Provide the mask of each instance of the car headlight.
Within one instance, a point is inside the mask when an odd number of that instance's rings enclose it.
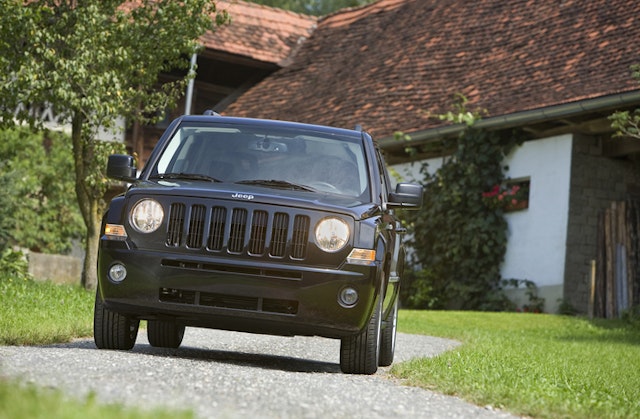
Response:
[[[348,224],[340,218],[330,217],[322,220],[318,223],[315,229],[315,236],[316,242],[321,249],[327,252],[336,252],[342,249],[348,242],[350,235],[350,229]]]
[[[152,199],[142,199],[133,206],[130,219],[131,224],[138,232],[145,233],[151,233],[157,230],[163,221],[164,213],[162,206],[156,201]]]

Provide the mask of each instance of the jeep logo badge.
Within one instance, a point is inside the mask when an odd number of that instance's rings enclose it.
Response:
[[[235,193],[230,197],[238,199],[253,200],[255,196],[248,194]]]

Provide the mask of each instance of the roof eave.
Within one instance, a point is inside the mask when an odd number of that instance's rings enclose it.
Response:
[[[480,129],[493,130],[506,129],[559,119],[573,117],[584,114],[607,111],[613,111],[617,108],[622,108],[636,105],[640,106],[640,89],[622,93],[597,97],[569,103],[513,113],[479,120],[473,127]],[[459,134],[466,128],[466,124],[458,124],[437,127],[425,130],[406,133],[411,139],[411,146],[417,146],[435,139]],[[408,144],[398,141],[394,135],[378,139],[378,143],[382,149],[403,148]]]

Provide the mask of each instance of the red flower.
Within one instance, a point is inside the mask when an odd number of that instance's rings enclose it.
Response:
[[[500,190],[500,186],[499,185],[495,185],[490,192],[483,192],[482,195],[485,198],[490,198],[495,196],[499,194]]]

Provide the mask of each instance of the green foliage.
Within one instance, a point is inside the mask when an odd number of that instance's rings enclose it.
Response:
[[[299,13],[312,15],[321,16],[331,13],[343,8],[361,6],[372,2],[375,0],[248,0],[251,2],[265,5]]]
[[[0,260],[0,271],[3,275],[1,280],[5,283],[31,281],[31,277],[28,271],[28,263],[23,253],[19,251],[15,251],[11,249],[7,248],[2,253]]]
[[[400,289],[400,298],[404,307],[413,308],[432,309],[441,306],[439,301],[440,295],[434,292],[433,284],[438,283],[437,279],[431,270],[427,269],[405,269],[404,275],[402,279],[402,286]]]
[[[535,283],[529,280],[515,279],[506,279],[501,282],[506,286],[517,288],[521,285],[524,285],[525,289],[525,294],[528,299],[528,303],[524,304],[521,309],[523,312],[542,313],[544,310],[545,299],[538,295],[538,289]]]
[[[72,248],[72,240],[82,237],[84,230],[74,191],[75,178],[72,157],[69,151],[71,144],[70,138],[65,134],[51,131],[35,132],[25,127],[10,129],[0,131],[0,181],[3,186],[3,192],[0,196],[0,249],[15,245],[35,251],[50,253],[66,253]]]
[[[70,124],[76,181],[75,190],[80,210],[86,227],[85,256],[82,283],[91,288],[96,285],[95,261],[101,216],[105,208],[102,202],[102,189],[94,186],[104,184],[100,172],[105,162],[101,159],[95,164],[100,153],[94,139],[100,127],[112,128],[118,118],[145,123],[158,120],[166,109],[174,107],[177,99],[184,91],[186,84],[194,75],[189,69],[190,57],[201,48],[198,40],[203,34],[228,20],[226,12],[217,10],[212,0],[178,2],[171,0],[143,0],[125,5],[119,0],[58,1],[46,0],[25,2],[17,0],[0,0],[0,124],[11,125],[17,120],[39,125],[35,110],[51,107],[59,122]],[[160,74],[171,74],[170,80],[160,80]]]
[[[616,131],[616,136],[623,137],[628,137],[640,139],[640,109],[636,109],[632,111],[618,111],[609,116],[612,128]],[[633,65],[631,68],[633,78],[639,82],[640,82],[640,65]]]
[[[91,140],[86,137],[83,140],[84,144],[85,156],[87,163],[87,167],[92,168],[86,172],[83,184],[93,201],[98,202],[100,208],[105,208],[107,203],[104,198],[107,191],[112,184],[110,180],[106,177],[106,168],[108,157],[113,154],[121,154],[126,153],[126,146],[124,143],[112,141],[103,141]]]
[[[583,318],[531,313],[489,313],[442,311],[400,311],[399,331],[451,338],[462,342],[461,346],[434,358],[414,360],[393,366],[392,372],[410,384],[457,396],[481,406],[491,406],[509,411],[519,416],[547,418],[631,418],[640,416],[640,375],[635,373],[640,367],[640,329],[635,325],[616,320],[589,321]]]
[[[121,0],[98,0],[78,2],[62,2],[55,0],[44,0],[25,3],[13,0],[0,0],[3,10],[10,9],[13,13],[3,13],[1,30],[0,56],[12,58],[0,60],[0,76],[3,82],[0,91],[14,94],[10,97],[15,108],[3,108],[4,113],[15,114],[19,120],[31,120],[33,116],[25,104],[36,105],[52,104],[58,117],[69,121],[79,117],[92,131],[101,126],[109,128],[118,116],[149,122],[159,118],[158,111],[170,107],[185,89],[190,56],[200,48],[198,39],[205,32],[226,21],[227,13],[218,13],[214,2],[207,0],[185,2],[143,0],[136,8],[122,7]],[[183,70],[183,76],[163,84],[159,90],[159,74]],[[3,118],[4,122],[9,122],[11,118]],[[9,100],[2,94],[2,101]]]
[[[439,170],[432,174],[424,163],[420,172],[424,176],[425,192],[423,208],[419,211],[408,214],[414,234],[410,245],[415,249],[413,262],[426,271],[410,285],[409,294],[413,295],[409,302],[410,306],[416,308],[444,308],[486,310],[503,310],[511,307],[501,291],[500,266],[503,260],[507,242],[506,231],[507,226],[503,216],[503,208],[487,205],[482,196],[504,181],[502,162],[505,156],[518,142],[515,132],[506,134],[477,130],[473,126],[479,115],[465,111],[463,101],[454,111],[440,117],[451,122],[464,124],[465,128],[457,138],[445,140],[445,148],[454,150]]]

